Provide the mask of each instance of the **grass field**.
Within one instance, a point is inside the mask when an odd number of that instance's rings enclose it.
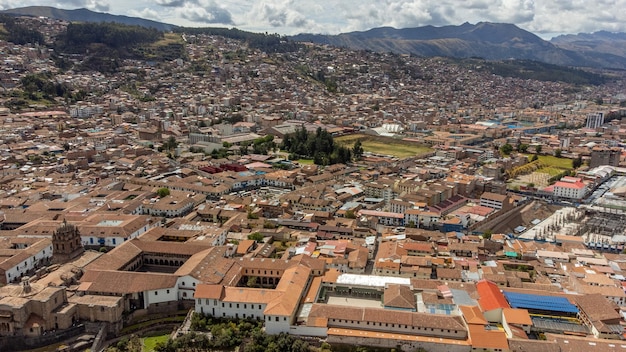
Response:
[[[165,342],[169,339],[169,334],[164,334],[166,335],[162,335],[156,336],[143,338],[143,352],[150,352],[154,351],[154,349],[159,342]]]
[[[410,157],[430,152],[432,149],[428,147],[409,142],[386,137],[374,136],[359,134],[352,134],[354,135],[341,136],[333,139],[338,143],[348,147],[352,147],[356,141],[360,139],[365,152],[395,156],[401,158]]]
[[[572,169],[573,167],[573,161],[572,159],[564,158],[558,158],[553,156],[541,155],[539,157],[538,155],[538,160],[542,162],[544,165],[557,168],[564,169]]]
[[[301,165],[310,165],[314,164],[314,163],[313,159],[298,159],[297,162]]]
[[[564,171],[564,170],[559,168],[553,167],[543,167],[543,168],[536,170],[535,173],[542,173],[549,174],[551,177],[554,176],[558,175]]]

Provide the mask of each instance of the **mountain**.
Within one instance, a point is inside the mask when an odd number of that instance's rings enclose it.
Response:
[[[565,49],[580,52],[615,55],[625,57],[626,57],[626,33],[617,33],[605,31],[600,31],[592,33],[580,33],[576,35],[571,34],[558,36],[554,38],[552,38],[550,42],[556,46]]]
[[[403,54],[409,54],[428,57],[439,56],[460,58],[479,57],[489,60],[501,60],[510,59],[533,60],[552,64],[568,66],[617,68],[626,69],[626,56],[618,53],[601,53],[590,51],[579,51],[562,48],[512,24],[481,22],[474,25],[467,23],[457,26],[452,25],[439,27],[429,26],[401,29],[387,27],[375,28],[367,31],[346,33],[337,35],[300,34],[289,38],[293,40],[381,52],[385,51]]]
[[[73,22],[110,22],[119,23],[157,29],[161,31],[169,31],[178,26],[145,19],[120,15],[115,15],[92,11],[84,8],[72,10],[67,10],[44,6],[31,6],[19,8],[11,9],[0,11],[2,13],[12,15],[20,15],[38,17],[42,16],[45,17]]]

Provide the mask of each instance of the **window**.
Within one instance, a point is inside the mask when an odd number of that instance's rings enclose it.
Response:
[[[159,294],[157,293],[159,292],[155,291],[155,296]]]
[[[170,292],[169,288],[168,290],[167,288],[166,293],[169,294]]]
[[[275,317],[275,321],[278,322],[279,321],[279,317],[277,317],[279,316]]]

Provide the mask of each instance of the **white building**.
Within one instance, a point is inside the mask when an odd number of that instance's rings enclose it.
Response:
[[[562,198],[566,198],[579,200],[583,198],[586,194],[588,190],[585,184],[583,183],[581,178],[569,177],[563,177],[560,181],[556,182],[553,187],[553,192],[554,196]]]
[[[601,127],[604,123],[604,113],[602,112],[597,112],[595,113],[590,113],[587,115],[586,128],[595,129]]]

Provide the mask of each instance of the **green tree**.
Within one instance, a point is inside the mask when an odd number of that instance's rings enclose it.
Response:
[[[572,164],[574,169],[581,167],[583,163],[582,158],[579,154],[579,156],[573,160]]]
[[[487,230],[483,232],[482,237],[485,239],[490,239],[493,233],[493,231],[491,230]]]
[[[562,150],[560,149],[556,149],[554,153],[555,157],[560,158],[562,154]]]
[[[165,149],[170,151],[177,148],[178,144],[174,136],[170,136],[166,141],[163,146],[164,148]]]
[[[541,154],[542,150],[542,145],[537,145],[536,147],[535,145],[535,150],[536,154]]]
[[[355,159],[359,160],[362,156],[364,151],[362,145],[361,141],[362,140],[358,139],[357,140],[354,144],[352,149],[352,153]]]
[[[248,287],[253,288],[257,286],[258,278],[257,276],[249,276],[246,285]]]
[[[531,157],[530,162],[532,162],[538,160],[538,158],[537,154],[535,154]]]
[[[513,147],[509,144],[507,143],[500,147],[500,152],[504,155],[510,155],[513,150]]]
[[[161,198],[163,198],[171,194],[169,188],[163,187],[161,188],[159,188],[156,193]]]
[[[253,240],[258,243],[264,242],[263,241],[264,238],[262,234],[258,232],[255,232],[250,234],[246,237],[250,240]]]
[[[520,143],[517,147],[517,151],[521,153],[526,153],[528,148],[528,145],[526,144]]]

